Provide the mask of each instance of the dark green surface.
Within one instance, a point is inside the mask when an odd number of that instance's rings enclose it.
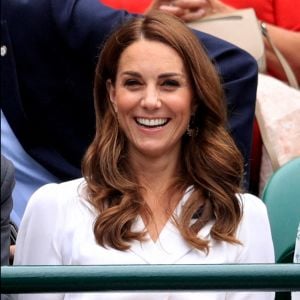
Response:
[[[271,228],[275,252],[275,259],[277,263],[288,263],[293,261],[297,229],[300,222],[300,157],[288,162],[275,172],[268,182],[263,193],[262,198],[267,207]]]
[[[2,293],[26,293],[49,292],[72,292],[95,291],[135,291],[147,290],[151,291],[174,290],[237,290],[291,291],[300,290],[300,265],[294,264],[255,264],[250,265],[133,265],[111,266],[19,266],[1,267],[1,285]]]

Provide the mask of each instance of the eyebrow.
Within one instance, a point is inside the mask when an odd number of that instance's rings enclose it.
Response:
[[[184,74],[180,73],[172,72],[168,72],[170,73],[164,73],[159,75],[158,78],[162,78],[177,77],[181,77],[185,78]],[[141,78],[143,76],[139,73],[134,71],[125,71],[120,74],[122,75],[128,75]]]

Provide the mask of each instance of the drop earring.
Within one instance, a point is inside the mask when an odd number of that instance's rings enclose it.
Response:
[[[190,124],[189,122],[186,132],[189,137],[191,137],[193,134],[193,129],[190,128]]]
[[[198,134],[198,127],[196,126],[195,115],[191,115],[190,121],[187,128],[186,133],[189,137],[197,136]]]

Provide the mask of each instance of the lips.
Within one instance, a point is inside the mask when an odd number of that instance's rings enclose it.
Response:
[[[148,128],[152,128],[159,127],[163,126],[167,124],[169,120],[168,118],[135,118],[136,123],[141,126],[147,127]]]

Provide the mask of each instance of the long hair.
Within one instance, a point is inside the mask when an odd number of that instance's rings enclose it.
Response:
[[[109,99],[106,83],[109,78],[114,85],[120,56],[127,47],[142,38],[151,41],[158,41],[174,49],[181,58],[187,71],[193,92],[193,97],[197,107],[194,118],[193,125],[195,134],[191,136],[184,135],[182,139],[182,164],[180,173],[177,179],[177,185],[186,188],[193,185],[193,193],[185,205],[180,216],[175,222],[184,239],[191,245],[199,250],[208,251],[208,241],[201,239],[198,235],[199,230],[210,220],[214,218],[215,222],[211,230],[211,237],[217,240],[238,243],[234,236],[242,214],[242,209],[236,195],[240,190],[242,180],[243,168],[242,158],[235,144],[226,129],[227,124],[226,105],[220,79],[213,64],[210,60],[205,50],[193,32],[179,19],[173,16],[159,12],[155,12],[144,16],[131,19],[112,34],[105,43],[99,58],[95,73],[94,90],[94,101],[96,116],[96,134],[83,159],[82,170],[87,183],[88,200],[92,203],[99,213],[94,226],[94,233],[98,244],[122,250],[128,249],[132,240],[144,240],[145,232],[136,232],[131,230],[132,225],[139,213],[147,211],[147,206],[141,195],[141,188],[129,163],[127,153],[127,141],[125,135],[119,128],[116,114]]]

